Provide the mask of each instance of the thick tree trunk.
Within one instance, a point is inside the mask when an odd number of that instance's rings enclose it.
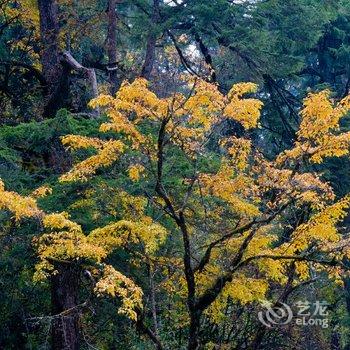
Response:
[[[52,326],[52,350],[78,350],[79,346],[78,309],[77,310],[78,300],[78,292],[79,272],[76,266],[66,264],[59,264],[56,268],[59,272],[51,278],[51,298],[53,319]]]
[[[118,88],[118,79],[116,67],[117,57],[117,46],[116,42],[117,26],[117,19],[116,8],[117,0],[108,0],[108,22],[107,43],[107,47],[108,61],[109,65],[108,67],[109,75],[109,79],[111,87],[110,90],[112,95],[116,92]]]
[[[58,22],[57,5],[55,0],[38,0],[38,4],[40,17],[40,29],[42,49],[41,50],[41,60],[43,75],[48,83],[57,82],[60,77],[61,72],[61,68],[59,56],[59,48],[58,41],[59,29]]]
[[[336,76],[334,68],[335,64],[334,60],[334,56],[331,51],[331,47],[332,48],[336,47],[335,39],[330,31],[326,29],[323,38],[319,41],[318,50],[318,66],[319,66],[318,70],[320,74],[321,83],[328,83],[333,85],[335,82]]]
[[[40,17],[40,24],[41,44],[42,48],[41,53],[42,72],[46,82],[46,86],[43,117],[53,117],[59,109],[66,106],[66,99],[69,94],[69,86],[68,82],[70,70],[74,70],[80,73],[87,80],[91,87],[91,94],[94,99],[98,94],[96,73],[94,69],[85,67],[78,63],[68,51],[61,53],[59,49],[59,32],[57,8],[56,0],[38,0],[39,13]],[[114,18],[112,18],[110,33],[111,39],[109,55],[111,60],[116,61],[116,48],[115,39],[111,40],[113,35],[115,38],[116,24],[116,15],[114,10]],[[117,0],[110,0],[111,6],[115,6]],[[97,109],[93,114],[98,117],[99,113]],[[110,76],[114,77],[113,69]],[[112,14],[112,10],[109,12]]]
[[[190,326],[189,333],[188,346],[188,350],[198,350],[199,348],[199,338],[200,322],[201,312],[195,310],[191,310],[193,311],[190,311]]]
[[[156,50],[156,43],[157,39],[156,28],[159,22],[159,6],[160,0],[153,0],[153,7],[151,21],[152,19],[152,27],[149,34],[147,41],[145,60],[144,61],[141,72],[141,77],[145,78],[145,79],[149,80],[154,66]]]
[[[152,33],[149,37],[147,41],[146,53],[144,62],[141,73],[141,77],[145,78],[145,79],[149,80],[153,69],[155,58],[155,56],[156,36]]]
[[[67,92],[67,86],[68,82],[67,78],[67,74],[60,63],[59,46],[59,32],[57,6],[56,0],[38,0],[38,4],[40,19],[41,55],[42,72],[46,82],[46,86],[43,117],[49,117],[54,116],[57,110],[61,107],[63,99]]]

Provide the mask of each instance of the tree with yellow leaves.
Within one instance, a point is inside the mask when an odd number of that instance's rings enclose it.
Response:
[[[279,285],[282,290],[281,298],[289,294],[293,288],[309,280],[311,271],[325,271],[331,279],[337,280],[343,271],[342,260],[349,256],[349,243],[338,231],[337,226],[345,216],[350,203],[350,197],[336,198],[330,185],[311,167],[311,163],[321,163],[325,158],[345,156],[349,153],[350,134],[339,132],[339,121],[350,109],[348,96],[338,103],[331,100],[328,91],[310,95],[305,99],[297,141],[293,149],[287,150],[272,160],[266,158],[253,144],[247,133],[242,137],[225,134],[224,129],[228,118],[240,124],[247,130],[257,127],[262,105],[258,99],[244,97],[257,91],[257,86],[250,83],[235,84],[226,96],[216,86],[200,80],[185,80],[182,90],[170,96],[160,98],[150,89],[146,80],[137,78],[133,83],[125,82],[115,96],[102,95],[91,101],[91,107],[103,109],[110,120],[101,124],[100,133],[108,133],[109,137],[93,138],[67,134],[62,140],[64,146],[72,150],[91,149],[96,153],[80,162],[60,178],[61,182],[86,181],[103,171],[106,177],[117,163],[120,176],[124,171],[143,195],[127,194],[127,186],[116,189],[120,203],[130,203],[118,207],[124,218],[94,230],[87,234],[64,213],[44,214],[36,208],[34,199],[26,198],[4,191],[2,206],[15,213],[18,218],[28,215],[23,208],[23,201],[30,201],[34,215],[39,215],[47,232],[37,238],[35,242],[40,260],[37,269],[37,279],[56,275],[56,290],[63,287],[67,264],[88,270],[95,280],[95,293],[121,297],[123,302],[120,311],[134,320],[139,329],[152,340],[158,349],[168,348],[158,334],[157,316],[167,314],[173,321],[174,327],[183,328],[188,334],[187,350],[201,349],[205,344],[201,332],[204,317],[214,324],[220,324],[225,316],[224,311],[232,300],[245,304],[268,299],[271,285]],[[142,321],[147,313],[141,311],[142,292],[131,280],[103,261],[117,246],[134,252],[136,266],[147,265],[151,271],[158,271],[159,289],[169,297],[169,304],[165,307],[155,305],[154,294],[152,305],[153,329],[148,328]],[[210,164],[212,143],[220,149],[219,156]],[[260,330],[249,346],[256,349],[264,333]],[[284,224],[299,210],[304,214],[290,225]],[[169,239],[175,243],[175,248],[163,249]]]
[[[52,323],[52,349],[79,349],[79,344],[77,323],[79,307],[78,303],[79,275],[84,271],[92,280],[94,292],[99,296],[119,297],[122,302],[118,312],[124,314],[132,320],[137,321],[137,312],[142,309],[142,290],[131,280],[104,261],[110,252],[116,247],[121,246],[134,235],[134,242],[145,239],[146,250],[151,251],[157,248],[157,244],[164,240],[165,231],[163,227],[146,220],[137,223],[125,220],[101,229],[94,230],[90,235],[86,236],[83,232],[81,226],[69,219],[68,212],[48,214],[39,209],[36,202],[36,198],[50,193],[50,189],[46,187],[39,188],[30,195],[25,197],[13,192],[6,191],[3,182],[0,181],[0,210],[7,210],[12,213],[17,221],[26,218],[35,218],[41,222],[46,232],[35,238],[33,243],[37,249],[39,260],[34,278],[37,282],[51,279],[52,301],[54,315]],[[108,234],[116,237],[106,239]],[[155,240],[150,240],[153,235]]]
[[[308,96],[301,114],[302,120],[295,148],[280,155],[273,161],[268,161],[252,145],[249,139],[222,136],[221,144],[223,152],[218,169],[206,174],[198,165],[206,154],[206,147],[212,136],[229,118],[243,125],[245,129],[256,128],[262,104],[259,100],[242,98],[244,94],[256,91],[256,85],[248,83],[234,85],[226,96],[222,95],[215,86],[201,81],[195,81],[187,94],[178,93],[168,98],[159,98],[149,90],[145,80],[137,79],[133,84],[125,83],[115,97],[102,96],[91,102],[91,107],[104,107],[111,121],[101,125],[101,132],[113,130],[119,135],[125,157],[129,148],[140,152],[138,161],[134,160],[130,167],[148,169],[142,175],[154,184],[155,193],[151,194],[154,205],[168,214],[183,236],[183,255],[179,270],[163,287],[182,296],[185,287],[188,313],[189,335],[188,349],[197,349],[199,345],[200,318],[205,312],[217,319],[230,297],[245,302],[265,298],[269,281],[277,281],[283,285],[288,282],[288,273],[293,268],[293,284],[309,278],[310,264],[327,268],[337,266],[341,257],[347,254],[347,243],[343,241],[336,228],[337,223],[344,217],[349,204],[349,197],[336,202],[332,189],[314,172],[307,171],[309,162],[321,162],[326,157],[333,156],[338,157],[348,153],[350,134],[339,133],[339,119],[347,113],[350,106],[348,97],[334,107],[327,91]],[[164,171],[169,154],[180,148],[192,171],[192,176],[185,175],[180,189],[165,188],[165,183],[168,176]],[[71,172],[62,177],[62,181],[86,180],[86,176],[95,172],[97,168],[84,167],[84,163],[95,160],[94,164],[107,166],[116,160],[111,157],[105,158],[102,149],[97,149],[98,154],[74,167]],[[294,208],[304,208],[310,214],[305,223],[300,223],[283,241],[279,237],[282,231],[283,217]],[[148,125],[159,132],[156,136],[142,131]],[[129,175],[136,180],[139,176],[133,170]],[[331,270],[335,279],[339,273],[339,269]],[[62,140],[68,146],[71,135]],[[257,270],[253,279],[251,270]],[[249,289],[251,293],[242,292]]]

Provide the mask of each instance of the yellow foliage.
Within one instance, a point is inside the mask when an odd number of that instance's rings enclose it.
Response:
[[[139,78],[132,83],[124,82],[118,91],[115,99],[110,96],[103,95],[95,99],[90,102],[90,107],[94,108],[99,107],[107,107],[112,108],[117,112],[125,114],[135,113],[137,117],[136,123],[144,118],[157,119],[159,115],[164,115],[167,111],[168,107],[166,101],[157,98],[155,94],[148,89],[148,83],[145,79]]]
[[[215,85],[199,80],[195,85],[194,89],[195,93],[186,101],[184,105],[184,109],[189,116],[188,120],[189,124],[197,125],[201,125],[204,132],[208,131],[218,120],[218,115],[224,107],[224,97],[219,91],[216,85]]]
[[[51,194],[52,193],[52,189],[49,187],[45,185],[38,188],[32,192],[31,197],[35,198],[39,198],[44,197]]]
[[[35,200],[33,197],[25,196],[21,196],[14,192],[6,191],[4,184],[0,178],[0,210],[4,209],[9,211],[13,213],[17,221],[22,218],[35,217],[39,217],[42,215],[42,211],[38,208]]]
[[[4,11],[4,15],[10,18],[16,18],[26,27],[30,29],[36,29],[38,35],[39,27],[39,12],[37,2],[36,0],[16,0],[17,6],[14,6],[13,2],[9,1]]]
[[[234,211],[240,214],[253,217],[259,215],[259,210],[257,206],[249,202],[249,195],[251,195],[252,183],[251,179],[243,175],[234,177],[233,174],[233,168],[224,162],[217,174],[201,174],[199,178],[203,186],[203,192],[217,197],[223,200],[231,206]]]
[[[142,165],[138,164],[136,165],[131,165],[128,169],[129,178],[133,181],[135,182],[139,181],[140,177],[140,174],[144,171],[144,167]]]
[[[39,280],[47,277],[50,272],[54,270],[53,264],[55,260],[62,261],[77,261],[86,259],[99,262],[108,255],[107,254],[104,249],[88,241],[87,237],[82,232],[70,231],[61,231],[47,234],[44,234],[33,241],[37,248],[38,255],[41,261],[36,267],[36,274],[34,277],[35,280]]]
[[[120,190],[118,193],[117,199],[116,197],[118,207],[121,211],[121,215],[128,220],[132,219],[133,220],[140,220],[143,216],[145,208],[147,204],[147,198],[140,196],[133,196],[124,191]]]
[[[145,79],[135,79],[132,83],[124,82],[115,96],[102,95],[90,102],[91,107],[103,107],[109,119],[99,127],[101,132],[114,132],[116,137],[109,140],[71,135],[61,138],[64,146],[72,149],[93,148],[97,153],[75,165],[71,171],[61,177],[61,181],[86,180],[100,168],[111,165],[130,149],[130,153],[123,157],[120,165],[132,181],[141,181],[131,187],[142,189],[141,175],[164,187],[147,198],[129,194],[122,188],[101,188],[108,196],[107,212],[117,217],[116,222],[100,227],[85,235],[80,225],[71,221],[66,213],[42,215],[43,223],[47,232],[36,241],[41,262],[38,266],[38,274],[51,274],[54,268],[51,259],[59,259],[71,261],[87,260],[100,264],[115,248],[139,250],[132,261],[137,267],[146,259],[159,266],[164,278],[161,283],[179,312],[174,318],[183,323],[188,322],[185,300],[187,296],[188,288],[184,272],[184,263],[179,257],[184,253],[170,250],[171,256],[159,256],[160,248],[167,238],[168,230],[152,220],[149,208],[152,204],[170,214],[169,219],[176,228],[184,231],[184,224],[190,241],[193,267],[199,262],[214,241],[208,261],[195,270],[196,298],[200,298],[223,277],[228,281],[216,300],[206,311],[211,320],[218,323],[225,317],[224,311],[230,299],[244,304],[265,299],[270,282],[283,285],[287,280],[292,262],[295,267],[297,280],[309,279],[309,262],[294,258],[310,253],[312,247],[321,255],[335,256],[340,259],[349,254],[337,228],[350,205],[350,196],[334,203],[335,195],[330,185],[322,180],[321,175],[304,169],[303,160],[319,163],[327,157],[347,155],[350,142],[350,133],[340,133],[339,121],[350,109],[350,98],[346,98],[337,104],[331,100],[329,91],[309,95],[305,100],[301,115],[301,123],[294,148],[283,153],[274,160],[268,160],[253,147],[251,140],[234,136],[225,137],[219,128],[224,125],[225,118],[233,119],[249,129],[257,126],[263,102],[252,98],[244,99],[244,94],[256,92],[257,86],[251,83],[236,84],[225,97],[216,86],[196,79],[182,89],[189,94],[176,93],[172,96],[161,98],[151,91]],[[120,312],[127,314],[132,319],[136,319],[135,307],[141,307],[142,291],[128,278],[108,265],[104,265],[103,276],[96,284],[95,293],[121,297],[123,302]],[[5,190],[0,182],[0,207],[14,212],[17,218],[41,214],[32,197],[23,197]],[[169,159],[169,154],[175,148],[189,162],[183,169],[194,169],[193,182],[187,178],[177,180],[175,188],[167,186],[173,163],[161,168]],[[204,173],[201,161],[206,155],[206,144],[216,138],[225,151],[219,155],[219,165]],[[290,217],[299,210],[303,210],[303,219],[288,225]],[[85,195],[89,205],[93,206],[97,190]],[[163,149],[165,154],[158,158]]]
[[[105,249],[107,238],[95,239],[96,232],[87,237],[83,232],[81,226],[69,219],[69,215],[65,212],[61,213],[46,214],[37,207],[35,197],[23,197],[14,192],[5,191],[3,183],[0,179],[0,210],[5,209],[15,214],[17,220],[28,217],[36,217],[42,219],[44,228],[49,232],[37,237],[33,240],[39,259],[34,276],[34,281],[41,281],[55,273],[55,263],[75,263],[86,260],[96,263],[101,263],[107,256],[109,252]],[[133,320],[137,318],[135,308],[142,309],[142,290],[129,279],[109,265],[105,265],[103,275],[95,285],[95,292],[99,295],[108,294],[114,297],[120,297],[123,303],[118,311]],[[146,251],[152,254],[164,240],[167,232],[160,225],[152,223],[145,217],[143,221],[138,223],[126,222],[119,226],[125,228],[124,233],[129,228],[133,233],[132,238],[125,236],[123,240],[136,243],[143,241]],[[50,193],[50,188],[42,187],[33,192],[33,196],[39,197]]]
[[[210,317],[211,321],[217,324],[225,320],[225,311],[227,307],[227,303],[230,299],[239,302],[243,305],[255,301],[260,301],[265,299],[268,288],[268,284],[266,280],[250,278],[244,275],[236,275],[238,276],[225,286],[219,297],[212,303],[210,307],[206,310],[206,314]]]
[[[230,162],[234,168],[238,170],[238,171],[242,171],[246,169],[248,165],[248,158],[251,152],[251,140],[246,139],[242,138],[238,138],[234,136],[230,136],[222,141],[221,145],[227,149],[227,152],[230,157]]]
[[[335,198],[333,191],[330,185],[322,181],[317,174],[307,173],[299,173],[287,168],[280,169],[275,163],[261,160],[253,169],[257,176],[258,177],[257,182],[260,194],[259,195],[263,198],[266,192],[273,190],[279,194],[279,200],[275,200],[275,203],[267,203],[272,210],[274,206],[278,206],[281,202],[296,199],[300,204],[305,203],[309,203],[314,208],[323,208],[327,203]]]
[[[114,298],[115,297],[120,297],[122,300],[122,304],[118,311],[120,314],[124,314],[132,320],[137,321],[137,314],[134,308],[142,309],[142,299],[143,293],[141,289],[130,279],[116,270],[110,265],[105,265],[103,271],[103,275],[96,284],[94,289],[95,293],[99,296],[105,295],[109,295]]]
[[[296,272],[300,280],[304,280],[304,281],[310,278],[310,268],[308,264],[309,263],[303,262],[296,262],[295,264],[296,268]]]
[[[46,215],[43,219],[43,224],[45,228],[48,228],[55,231],[65,229],[69,231],[78,233],[82,233],[82,231],[81,226],[70,220],[69,219],[69,214],[65,212],[61,212],[63,213],[58,213],[50,214]]]
[[[330,98],[330,91],[326,90],[321,92],[308,95],[304,102],[304,106],[300,114],[302,119],[299,130],[297,133],[298,138],[294,148],[283,153],[278,157],[277,162],[281,164],[287,160],[292,159],[300,159],[304,157],[308,158],[312,163],[321,163],[325,157],[340,157],[349,153],[350,141],[350,132],[342,133],[339,132],[339,125],[340,119],[346,115],[350,109],[350,96],[345,97],[336,105]]]
[[[347,196],[334,204],[323,209],[323,210],[311,217],[309,221],[304,224],[299,225],[292,235],[292,241],[287,247],[288,251],[301,251],[307,248],[310,243],[319,243],[337,242],[340,238],[336,225],[346,216],[350,203],[350,196]],[[284,246],[280,246],[280,250],[283,252]]]
[[[239,122],[243,125],[245,129],[255,128],[257,126],[260,115],[260,111],[264,103],[256,99],[243,99],[241,98],[244,94],[257,91],[257,85],[252,83],[242,83],[233,85],[228,95],[229,102],[226,106],[224,110],[224,115],[229,118],[231,118]]]
[[[86,237],[83,233],[80,226],[70,220],[67,213],[60,213],[46,215],[43,220],[44,226],[54,232],[42,235],[34,241],[41,262],[37,264],[34,279],[37,281],[47,278],[50,274],[55,273],[54,266],[55,262],[59,261],[63,261],[67,263],[88,260],[99,263],[109,254],[105,248],[111,249],[113,244],[119,245],[119,240],[111,238],[115,233],[106,228],[102,229],[96,230]],[[108,295],[121,298],[122,304],[118,311],[133,320],[137,319],[135,308],[142,309],[142,290],[137,286],[128,278],[109,265],[104,265],[102,276],[97,282],[94,288],[95,293],[99,296]],[[146,245],[148,250],[156,249],[156,243],[152,242],[149,234],[154,231],[159,231],[159,227],[155,224],[145,227],[140,224],[136,227],[131,223],[123,223],[126,231],[128,224],[132,229],[136,230],[135,235],[141,238],[143,234],[148,235]],[[129,236],[124,236],[124,241],[132,241]],[[101,233],[110,235],[110,237],[99,237]],[[119,226],[122,230],[123,225],[121,222]],[[108,229],[113,229],[110,225]]]
[[[260,271],[265,274],[266,278],[269,280],[277,282],[282,285],[286,283],[288,278],[287,278],[286,274],[287,268],[289,265],[288,260],[282,260],[284,259],[279,260],[266,258],[267,259],[259,259],[256,263],[256,264],[259,268]],[[273,254],[273,253],[272,249],[268,252]]]
[[[62,144],[68,148],[66,149],[72,149],[74,150],[82,148],[84,149],[90,147],[98,149],[103,149],[104,143],[103,141],[97,138],[87,137],[76,135],[66,135],[61,138]]]
[[[155,252],[161,244],[165,241],[167,234],[166,229],[160,225],[152,222],[149,218],[143,218],[143,221],[136,222],[123,220],[92,231],[89,237],[90,240],[103,247],[108,251],[110,251],[116,247],[133,243],[142,243],[146,252],[151,254]]]
[[[116,140],[112,140],[103,143],[102,149],[99,150],[98,154],[90,157],[74,166],[68,173],[60,177],[60,181],[86,181],[88,177],[96,173],[99,168],[108,166],[112,164],[123,153],[125,146],[121,141]]]
[[[132,83],[124,82],[115,97],[102,95],[90,102],[91,108],[104,107],[111,121],[101,125],[100,132],[114,131],[125,136],[126,141],[131,142],[133,148],[136,149],[150,141],[147,136],[142,134],[138,128],[138,124],[145,119],[155,122],[169,118],[166,129],[171,137],[171,142],[181,147],[186,152],[191,155],[199,152],[206,135],[214,125],[221,121],[223,115],[233,118],[248,128],[256,126],[262,104],[259,100],[241,98],[244,93],[253,92],[256,88],[255,84],[248,83],[235,85],[227,97],[223,96],[218,90],[217,86],[201,80],[195,80],[192,92],[188,98],[178,92],[167,98],[159,98],[149,90],[147,81],[139,77]],[[152,154],[154,150],[148,149],[148,153]]]

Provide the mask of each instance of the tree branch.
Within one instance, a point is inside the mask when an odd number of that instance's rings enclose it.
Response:
[[[283,205],[280,209],[271,215],[267,218],[262,220],[254,220],[242,226],[235,229],[229,233],[223,236],[217,240],[209,244],[205,253],[203,257],[197,266],[193,271],[202,271],[210,259],[212,250],[220,244],[223,243],[231,238],[235,235],[241,234],[249,230],[255,225],[268,224],[291,203],[286,203],[288,204]]]

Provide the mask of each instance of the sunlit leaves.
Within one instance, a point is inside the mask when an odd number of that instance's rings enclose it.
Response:
[[[85,138],[83,138],[78,146],[79,136],[77,139],[69,138],[65,138],[66,146],[72,140],[73,147],[79,147],[79,148],[88,146],[89,147],[93,145],[101,147],[97,155],[92,156],[74,166],[68,173],[61,176],[60,181],[73,181],[80,180],[82,181],[87,180],[88,177],[94,174],[99,168],[108,166],[110,165],[119,158],[120,154],[122,154],[124,150],[124,145],[121,141],[115,140],[108,141],[101,143],[101,146],[97,145],[93,142],[87,142]]]
[[[278,161],[281,162],[291,159],[299,160],[304,157],[314,163],[321,163],[326,157],[340,157],[349,153],[350,141],[350,132],[340,132],[339,127],[340,119],[345,116],[350,109],[350,104],[349,95],[336,104],[331,100],[329,89],[321,92],[309,95],[304,101],[304,106],[301,112],[302,119],[299,130],[297,133],[298,138],[294,148],[283,153],[278,157]]]
[[[102,95],[90,102],[92,107],[101,107],[109,119],[100,126],[99,132],[109,134],[99,137],[68,135],[62,138],[63,145],[72,150],[87,149],[96,153],[77,164],[66,174],[61,177],[61,181],[89,181],[102,167],[106,168],[103,178],[107,180],[98,196],[96,188],[89,191],[70,208],[94,206],[94,218],[109,218],[90,232],[86,232],[65,213],[45,214],[42,219],[46,232],[35,241],[40,260],[36,271],[46,276],[54,272],[54,259],[71,263],[92,264],[97,281],[95,290],[98,294],[122,298],[121,312],[136,320],[136,308],[141,307],[142,292],[129,278],[105,263],[105,259],[116,250],[130,253],[133,266],[142,269],[143,264],[156,269],[162,290],[173,298],[174,319],[185,323],[189,320],[186,309],[188,267],[183,260],[184,250],[190,251],[196,299],[211,294],[213,286],[223,286],[212,303],[203,307],[212,322],[220,323],[229,301],[245,304],[267,298],[270,284],[284,285],[288,281],[292,267],[294,282],[308,280],[311,266],[333,273],[336,269],[323,266],[317,259],[348,257],[347,241],[337,230],[349,206],[349,197],[337,201],[332,188],[315,169],[309,167],[309,161],[320,164],[326,157],[347,155],[350,142],[349,134],[340,132],[339,123],[350,107],[349,97],[336,104],[332,101],[328,91],[308,95],[301,113],[301,122],[294,148],[284,152],[275,159],[267,159],[245,132],[243,136],[228,134],[223,130],[229,118],[240,124],[247,130],[257,126],[263,104],[257,99],[243,97],[257,91],[257,85],[250,83],[235,84],[226,96],[215,85],[194,79],[185,82],[180,91],[169,96],[158,97],[143,78],[130,83],[125,81],[115,96]],[[23,216],[20,202],[26,200],[33,201],[5,191],[2,207]],[[108,178],[115,175],[116,168],[121,178],[115,187],[109,183]],[[95,204],[101,194],[108,198],[106,208]],[[181,244],[183,236],[190,247]],[[107,169],[118,161],[118,167]]]
[[[156,223],[154,223],[149,218],[146,218],[142,221],[135,222],[123,220],[92,231],[89,237],[89,239],[104,247],[108,251],[109,251],[116,247],[134,243],[141,243],[147,253],[154,253],[165,240],[167,233],[164,227]]]
[[[118,297],[122,299],[122,304],[118,311],[121,314],[123,314],[135,321],[137,320],[137,313],[135,309],[142,309],[142,300],[143,292],[133,281],[122,274],[109,265],[105,265],[103,271],[103,276],[99,280],[94,288],[95,292],[98,296],[108,295],[112,297]]]
[[[0,210],[4,209],[9,211],[14,214],[16,221],[23,218],[34,217],[40,217],[42,214],[41,210],[38,207],[36,201],[33,197],[26,196],[22,196],[14,192],[8,191],[5,190],[5,185],[0,178]]]
[[[136,165],[131,165],[128,169],[128,173],[129,177],[132,181],[136,182],[139,180],[142,173],[144,171],[144,167],[142,165],[138,164]]]
[[[257,86],[252,83],[240,83],[242,84],[237,84],[232,87],[228,95],[229,102],[225,108],[224,115],[235,120],[239,122],[247,129],[253,128],[257,126],[260,115],[260,111],[263,105],[263,104],[260,100],[250,98],[246,99],[242,99],[242,96],[245,94],[257,91]]]

